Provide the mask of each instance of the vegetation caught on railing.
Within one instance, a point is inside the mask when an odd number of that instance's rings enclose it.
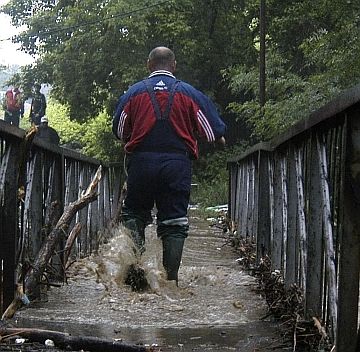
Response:
[[[229,243],[234,247],[239,256],[237,262],[252,275],[257,278],[257,284],[256,292],[260,294],[265,298],[268,308],[268,313],[263,318],[273,317],[281,322],[281,330],[283,334],[284,345],[292,346],[294,351],[310,352],[314,351],[321,352],[330,352],[333,346],[330,338],[327,334],[323,325],[318,317],[313,317],[310,319],[305,319],[304,314],[304,307],[303,292],[295,283],[286,289],[282,273],[278,270],[272,270],[271,260],[269,256],[265,256],[259,260],[257,265],[256,256],[256,243],[244,239],[235,232],[228,229],[227,235],[229,239]]]

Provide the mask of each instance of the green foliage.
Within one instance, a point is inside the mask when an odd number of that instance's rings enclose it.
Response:
[[[236,114],[238,120],[246,121],[250,127],[256,140],[267,140],[272,138],[326,103],[343,90],[357,84],[360,80],[360,33],[358,29],[360,22],[360,4],[356,2],[347,2],[346,6],[342,1],[331,2],[323,1],[316,2],[310,1],[275,1],[271,0],[267,2],[266,78],[266,103],[264,107],[259,106],[259,72],[258,61],[254,60],[251,64],[240,64],[232,66],[222,72],[230,89],[237,99],[229,103],[228,109]],[[253,45],[257,47],[257,40]]]
[[[194,164],[194,170],[193,183],[197,184],[197,186],[193,188],[191,198],[193,203],[199,203],[201,208],[222,204],[226,204],[228,200],[228,179],[227,160],[230,155],[240,155],[246,148],[246,144],[240,144],[231,147],[201,156]]]
[[[49,100],[47,104],[46,114],[49,120],[49,125],[55,129],[58,133],[60,137],[60,143],[63,144],[74,143],[78,143],[82,145],[81,140],[84,133],[84,127],[78,122],[70,120],[69,115],[69,111],[67,107],[53,100]]]
[[[86,155],[95,158],[104,162],[112,162],[121,161],[123,157],[123,152],[119,142],[114,137],[111,130],[111,117],[104,112],[101,113],[86,122],[82,123],[70,119],[68,108],[55,101],[50,99],[48,105],[46,114],[49,120],[49,125],[57,131],[60,137],[60,144],[69,147],[74,147]],[[20,128],[27,129],[31,126],[27,118],[21,120]]]
[[[82,151],[87,155],[94,157],[102,161],[119,161],[123,154],[122,148],[120,147],[120,143],[115,138],[111,130],[111,118],[106,112],[102,112],[97,116],[86,123],[86,128],[84,128],[84,133],[80,140],[84,146]]]
[[[253,132],[253,136],[261,140],[267,140],[272,138],[288,128],[296,122],[306,117],[312,112],[334,97],[339,91],[334,82],[325,81],[314,75],[306,79],[302,78],[287,68],[288,62],[281,57],[279,53],[269,50],[267,57],[268,58],[266,71],[267,79],[267,100],[265,105],[262,109],[259,104],[258,90],[259,74],[257,68],[248,69],[247,67],[243,66],[234,67],[224,71],[224,77],[229,81],[229,86],[233,91],[246,97],[242,103],[234,102],[229,104],[228,108],[238,116],[238,118],[247,122]]]

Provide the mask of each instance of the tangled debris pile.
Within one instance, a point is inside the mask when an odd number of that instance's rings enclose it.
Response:
[[[304,303],[302,290],[296,284],[286,287],[280,270],[272,270],[272,266],[271,259],[267,256],[260,259],[258,264],[256,258],[256,244],[250,238],[244,238],[237,233],[236,226],[226,219],[223,213],[218,219],[218,223],[228,235],[228,243],[231,244],[239,255],[237,262],[252,275],[258,277],[258,285],[257,292],[264,296],[268,305],[269,312],[266,317],[271,316],[280,321],[284,327],[285,334],[284,338],[293,345],[293,351],[312,352],[324,352],[333,351],[334,348],[328,335],[320,319],[314,316],[311,320],[304,319]]]
[[[258,292],[264,296],[269,308],[269,313],[277,319],[282,321],[285,328],[287,338],[292,340],[294,351],[331,351],[332,347],[330,339],[318,318],[314,317],[310,320],[304,319],[304,307],[303,294],[300,288],[294,284],[286,289],[281,272],[277,270],[271,271],[271,261],[267,255],[261,259],[254,273],[258,277],[259,281]]]

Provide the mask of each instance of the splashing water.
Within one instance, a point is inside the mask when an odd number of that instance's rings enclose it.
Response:
[[[144,269],[146,279],[149,285],[150,292],[160,293],[160,282],[164,281],[165,273],[161,263],[161,242],[151,231],[146,238],[146,252],[140,256],[132,239],[129,230],[120,225],[113,230],[113,236],[108,243],[104,244],[97,254],[74,263],[70,273],[71,276],[76,276],[83,275],[87,277],[95,275],[97,282],[102,284],[109,291],[116,289],[124,285],[129,271],[129,267],[138,266]]]
[[[25,310],[17,312],[17,320],[23,318],[28,326],[30,321],[35,321],[38,327],[55,329],[73,333],[111,338],[120,336],[136,343],[160,343],[166,340],[166,344],[180,343],[188,337],[188,343],[203,342],[199,336],[215,342],[232,346],[238,341],[240,331],[246,338],[248,329],[252,334],[263,329],[257,321],[266,314],[266,306],[262,298],[252,292],[257,283],[254,278],[241,271],[232,248],[226,245],[226,239],[222,237],[222,233],[209,228],[208,223],[199,221],[193,222],[185,245],[179,273],[179,287],[172,281],[167,281],[162,262],[162,244],[156,235],[155,226],[151,225],[146,228],[146,250],[140,257],[136,255],[133,242],[126,229],[121,226],[114,229],[112,238],[100,249],[99,253],[88,258],[84,258],[73,264],[68,274],[68,285],[59,288],[53,287],[48,294],[48,301],[34,304]],[[144,270],[150,288],[142,293],[132,291],[130,286],[125,284],[128,267],[138,263]]]

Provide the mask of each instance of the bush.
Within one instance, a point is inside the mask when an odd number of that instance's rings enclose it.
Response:
[[[200,208],[205,208],[211,206],[223,204],[227,204],[228,200],[228,179],[229,177],[227,167],[227,160],[231,157],[242,153],[246,148],[245,144],[240,144],[215,152],[211,154],[209,153],[201,157],[194,165],[194,171],[193,182],[197,184],[197,186],[193,188],[192,195],[192,203],[199,204]]]

